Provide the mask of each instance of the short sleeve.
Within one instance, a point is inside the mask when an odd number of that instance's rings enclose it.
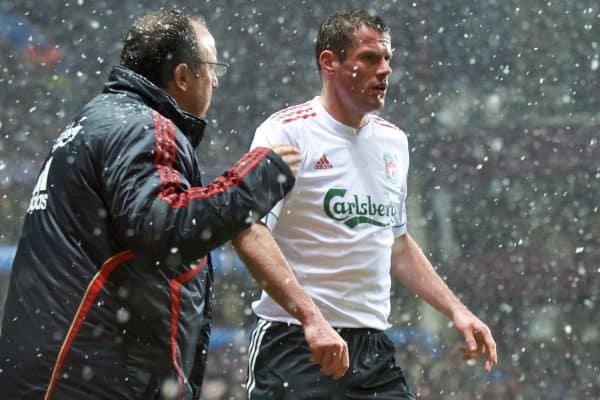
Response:
[[[395,238],[403,235],[407,233],[407,222],[406,209],[405,196],[404,199],[398,206],[397,214],[393,224],[392,229]]]

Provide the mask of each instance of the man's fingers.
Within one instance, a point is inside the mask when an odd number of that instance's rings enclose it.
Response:
[[[483,332],[476,332],[476,338],[484,348],[482,354],[487,351],[487,359],[485,365],[485,370],[489,373],[491,369],[497,362],[497,351],[496,344],[493,338],[489,329],[484,329]]]
[[[331,376],[334,379],[338,379],[342,377],[345,373],[349,365],[347,349],[344,345],[340,350],[330,351],[323,355],[320,365],[321,365],[321,372],[325,375]]]
[[[339,364],[338,359],[339,361],[339,355],[334,352],[328,352],[322,356],[320,366],[321,364],[321,372],[326,375],[331,376],[336,372],[337,365]]]
[[[320,365],[322,360],[322,352],[320,348],[316,348],[318,349],[313,349],[311,353],[310,360],[312,363]]]
[[[479,353],[476,349],[476,351],[472,351],[466,347],[461,347],[460,350],[462,352],[464,361],[465,360],[467,360],[475,358],[479,355]]]
[[[299,149],[295,147],[288,145],[276,145],[272,147],[272,150],[282,158],[285,159],[287,158],[291,160],[296,159],[302,159]]]
[[[321,372],[325,375],[330,376],[334,379],[337,379],[344,375],[349,365],[348,347],[344,339],[333,329],[327,323],[324,319],[319,319],[303,325],[306,340],[310,350],[310,361],[320,366]]]
[[[333,344],[314,349],[311,353],[310,361],[321,366],[320,371],[325,375],[330,376],[334,379],[340,379],[345,373],[349,366],[349,359],[347,346],[345,342]]]
[[[486,372],[490,372],[494,364],[489,358],[488,358],[485,363],[485,367],[484,367]]]
[[[300,166],[300,164],[303,159],[301,156],[291,155],[286,156],[282,157],[282,160],[296,173]]]
[[[453,315],[453,321],[457,330],[463,335],[467,347],[462,347],[461,351],[465,360],[476,358],[482,355],[486,358],[485,365],[486,371],[490,371],[497,361],[497,353],[496,344],[488,326],[466,309],[459,309]]]
[[[271,148],[275,153],[279,155],[282,160],[288,165],[294,174],[297,174],[298,171],[303,158],[300,153],[298,148],[290,145],[284,144],[278,144],[280,145],[275,145]]]
[[[480,329],[482,330],[465,331],[465,342],[467,343],[467,347],[463,347],[459,350],[462,352],[464,361],[476,358],[487,353],[487,355],[484,368],[485,368],[486,372],[490,372],[493,367],[497,362],[497,353],[496,344],[489,330],[485,329]],[[470,338],[471,336],[475,342],[473,348],[469,342]]]
[[[272,150],[278,154],[281,155],[299,153],[299,151],[297,147],[292,146],[288,144],[277,144],[272,146]]]
[[[464,338],[467,345],[467,348],[469,352],[475,352],[477,349],[477,342],[471,329],[464,329],[463,334]]]
[[[331,377],[335,380],[339,379],[344,376],[345,373],[349,367],[349,358],[347,346],[344,346],[340,355],[338,368],[337,369]]]

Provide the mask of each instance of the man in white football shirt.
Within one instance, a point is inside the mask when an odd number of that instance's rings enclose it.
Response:
[[[394,359],[394,345],[384,332],[389,327],[391,272],[406,286],[452,320],[456,328],[464,337],[467,346],[463,349],[465,360],[486,354],[485,368],[488,372],[497,361],[496,345],[488,327],[464,306],[445,284],[407,231],[405,205],[409,159],[407,139],[402,130],[372,113],[383,107],[390,73],[391,45],[390,32],[381,19],[360,11],[333,12],[321,25],[316,44],[316,57],[323,84],[321,95],[305,103],[279,111],[268,118],[257,130],[252,147],[286,142],[301,149],[303,160],[294,188],[262,221],[233,243],[246,264],[288,268],[288,264],[325,319],[347,343],[347,347],[326,354],[314,350],[312,338],[305,336],[307,325],[288,313],[264,291],[253,307],[258,319],[250,342],[247,390],[250,399],[415,399]]]

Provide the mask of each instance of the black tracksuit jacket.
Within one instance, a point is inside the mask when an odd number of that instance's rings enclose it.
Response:
[[[68,128],[58,137],[41,171],[30,202],[12,270],[0,341],[0,399],[199,399],[210,330],[210,305],[212,274],[209,251],[227,241],[262,216],[293,187],[294,178],[286,164],[268,148],[258,148],[248,153],[233,167],[208,185],[202,186],[200,169],[194,149],[202,137],[205,122],[181,111],[170,97],[144,78],[123,67],[113,67],[103,92],[86,105]]]

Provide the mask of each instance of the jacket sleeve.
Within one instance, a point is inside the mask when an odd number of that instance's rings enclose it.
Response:
[[[132,124],[105,140],[102,153],[102,182],[105,199],[116,239],[120,245],[133,251],[137,256],[156,262],[166,259],[169,265],[177,265],[183,262],[192,262],[233,237],[259,219],[291,189],[294,183],[294,177],[290,169],[276,154],[266,147],[257,148],[244,155],[233,168],[229,169],[207,186],[191,186],[198,173],[194,151],[190,143],[171,121],[154,112],[153,125]]]

